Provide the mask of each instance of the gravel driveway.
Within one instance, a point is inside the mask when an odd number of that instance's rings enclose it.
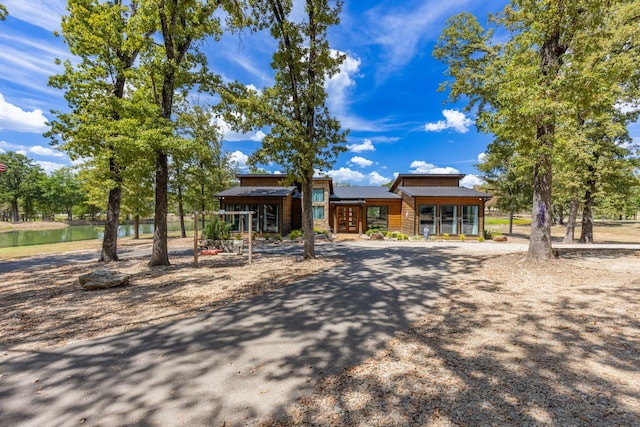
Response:
[[[345,262],[336,268],[277,291],[192,318],[0,361],[0,412],[7,425],[260,425],[506,425],[640,425],[640,276],[637,255],[608,252],[528,265],[520,263],[526,245],[512,244],[441,242],[401,242],[397,243],[357,242],[318,245],[319,255],[340,255]]]

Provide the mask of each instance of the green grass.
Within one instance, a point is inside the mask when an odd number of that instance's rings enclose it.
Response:
[[[485,217],[485,225],[509,225],[509,218],[497,217]],[[531,224],[531,219],[519,218],[513,218],[513,224],[523,225],[527,225]]]

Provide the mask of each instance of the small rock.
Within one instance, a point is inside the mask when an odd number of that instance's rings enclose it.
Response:
[[[99,270],[97,271],[79,276],[79,282],[81,287],[85,290],[91,290],[104,289],[126,285],[130,282],[131,275],[105,270]]]

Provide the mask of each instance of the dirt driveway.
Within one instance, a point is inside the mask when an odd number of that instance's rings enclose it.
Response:
[[[196,270],[179,263],[159,273],[132,261],[131,269],[138,269],[132,288],[86,295],[76,287],[77,274],[90,264],[62,266],[42,272],[33,269],[12,277],[13,285],[1,287],[0,320],[4,326],[0,338],[6,356],[0,360],[0,410],[9,424],[82,423],[90,425],[141,423],[148,425],[255,425],[474,425],[478,424],[559,425],[640,425],[640,274],[637,254],[610,252],[575,255],[537,265],[521,263],[523,246],[486,243],[352,242],[320,245],[318,265],[308,265],[295,278],[296,252],[260,254],[256,265],[209,266]],[[62,312],[63,325],[39,325]],[[63,327],[77,332],[65,336]],[[31,326],[16,333],[29,320]],[[86,337],[104,337],[83,342]]]

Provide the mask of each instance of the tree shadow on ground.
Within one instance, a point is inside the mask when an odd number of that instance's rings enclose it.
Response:
[[[298,404],[282,411],[287,415],[276,416],[265,425],[547,425],[572,426],[640,425],[640,324],[635,311],[621,311],[619,307],[640,307],[640,281],[636,275],[624,286],[575,285],[575,289],[531,299],[527,292],[505,287],[500,281],[487,281],[481,277],[449,288],[446,300],[438,303],[429,313],[392,341],[371,360],[340,375],[322,380],[316,385],[314,394],[301,399]],[[524,284],[533,292],[537,292],[536,284]],[[513,298],[500,297],[511,293]]]
[[[125,423],[210,425],[224,421],[237,425],[272,414],[275,408],[283,408],[296,397],[312,391],[314,380],[322,376],[339,374],[346,368],[364,361],[380,350],[389,339],[433,308],[434,301],[446,293],[447,282],[452,275],[472,272],[479,267],[480,258],[454,254],[434,247],[393,247],[355,248],[340,244],[322,245],[320,256],[341,256],[345,262],[340,266],[286,288],[213,311],[204,315],[91,341],[76,343],[54,351],[40,352],[5,360],[0,367],[0,409],[5,423],[50,424],[121,424]]]

